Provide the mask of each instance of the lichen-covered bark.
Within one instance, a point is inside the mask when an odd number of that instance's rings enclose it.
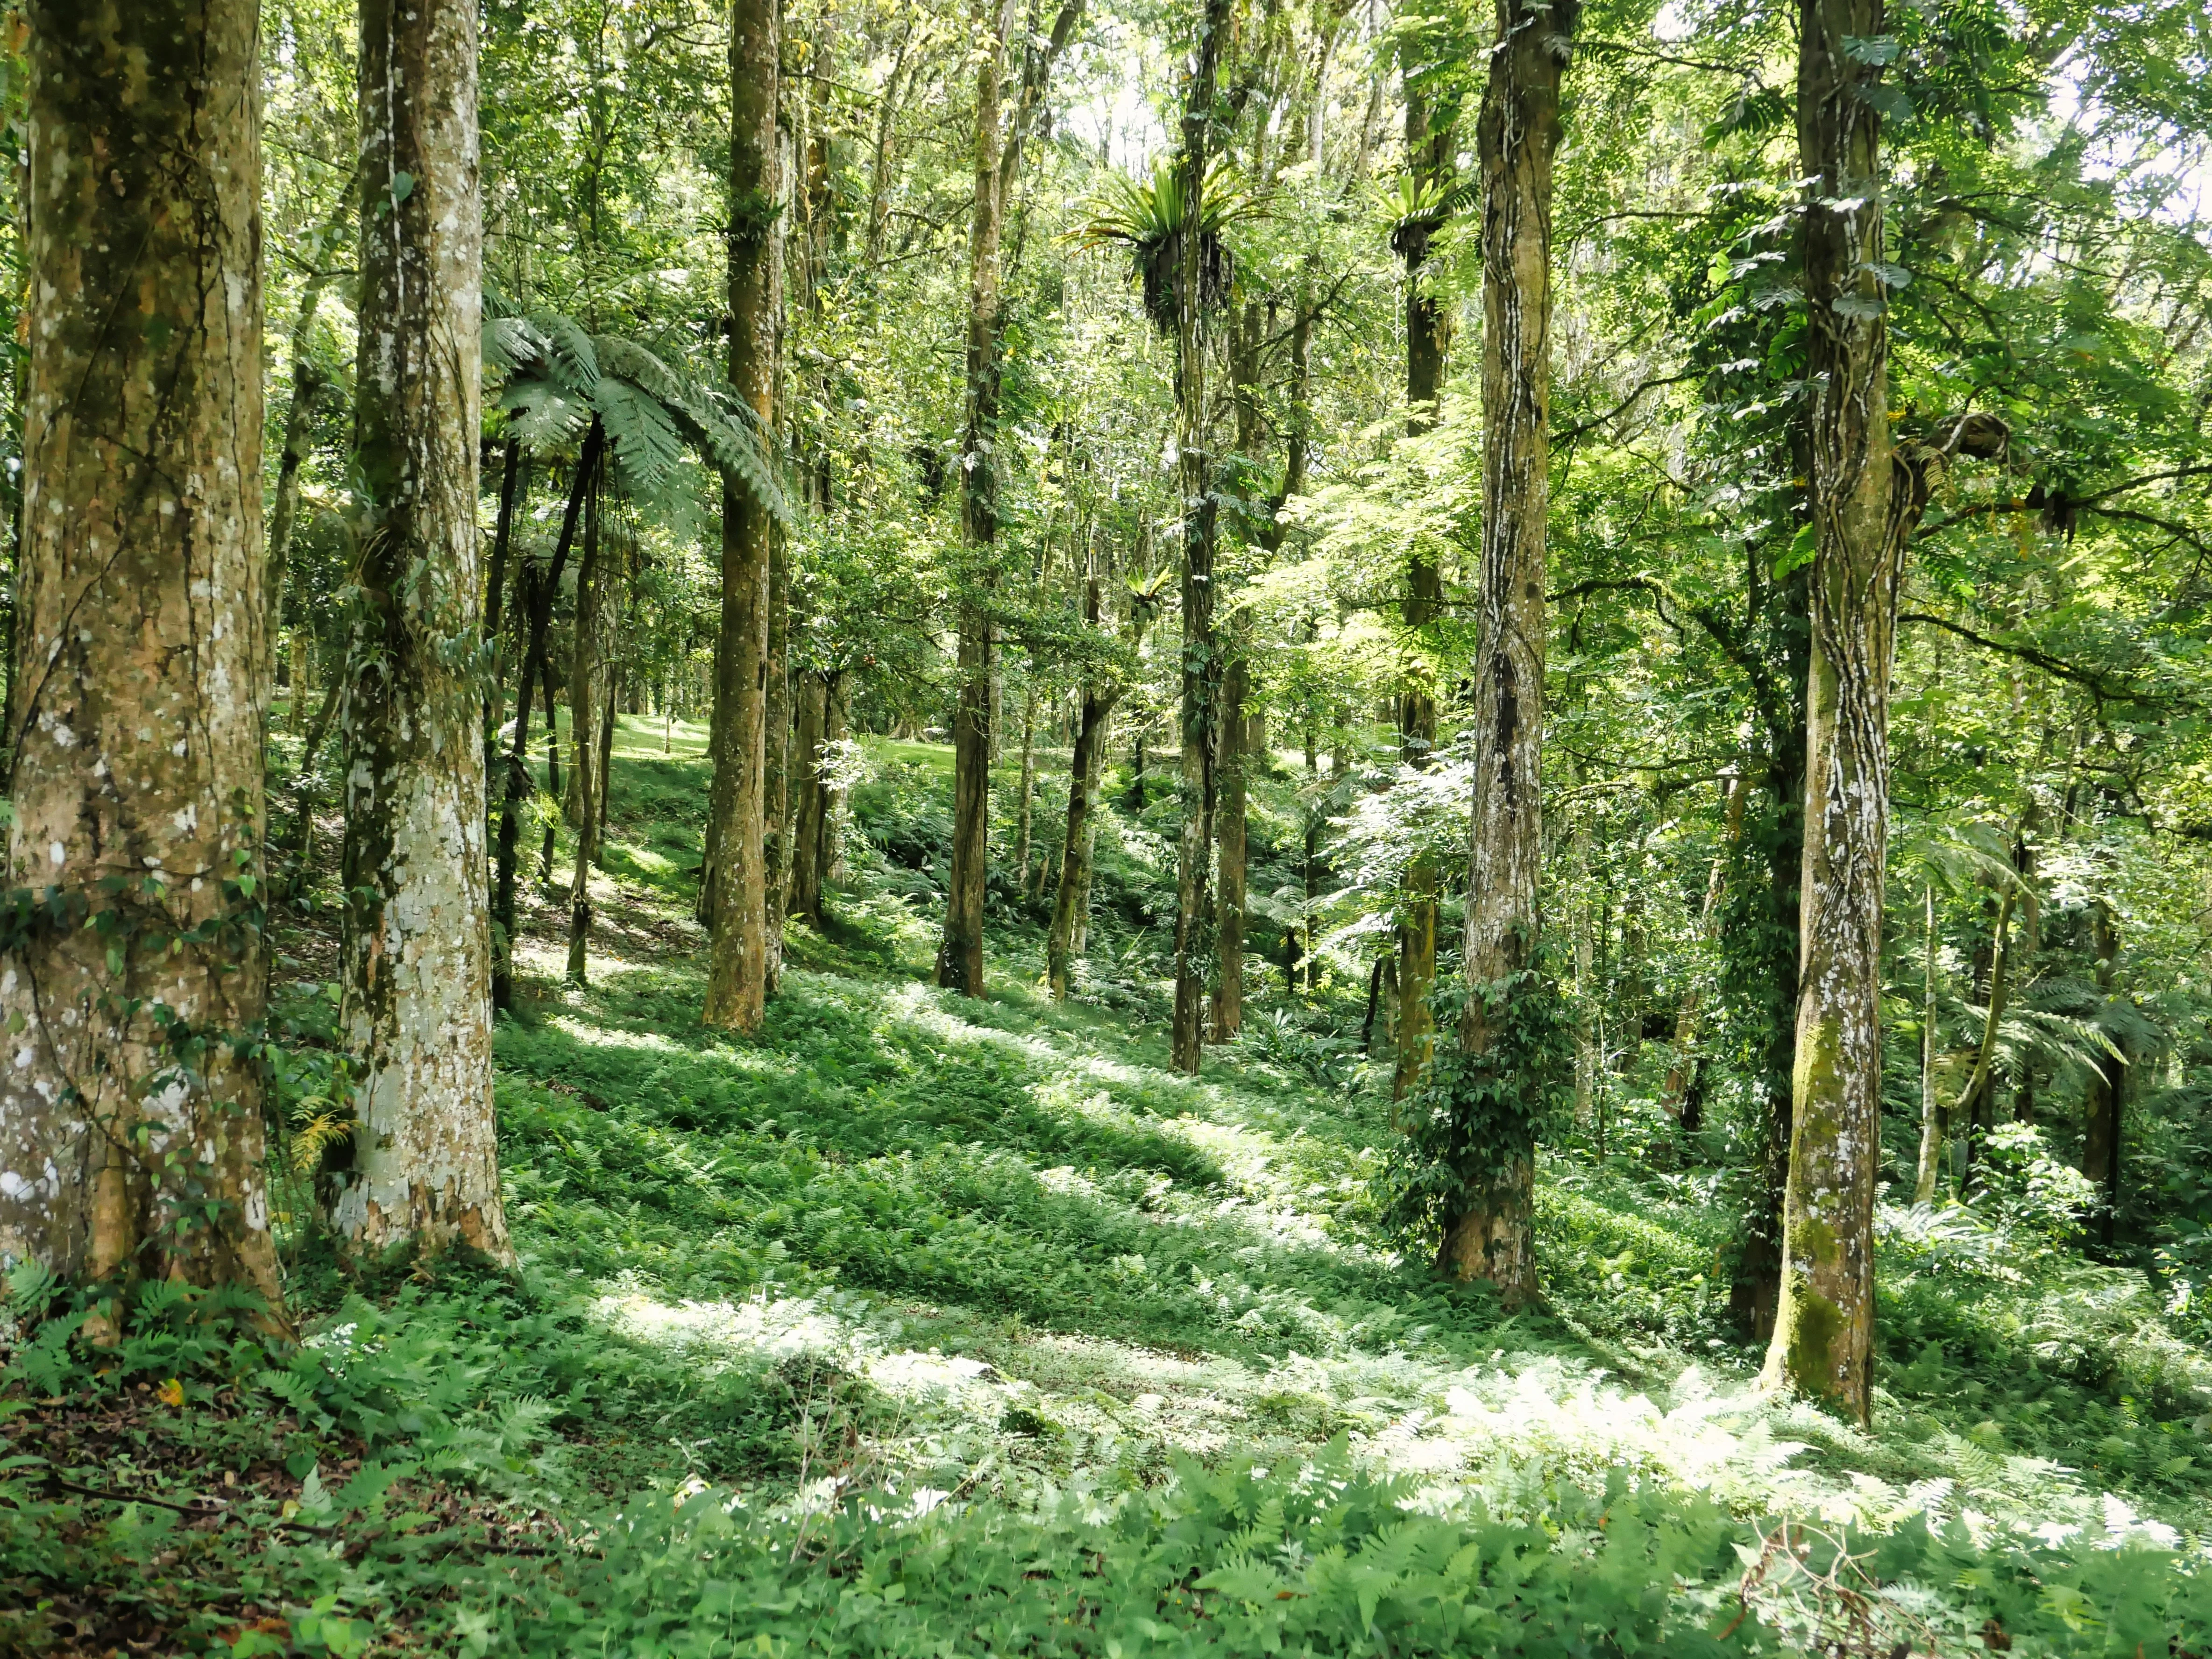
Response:
[[[975,21],[979,38],[966,343],[966,410],[960,463],[963,532],[971,588],[986,592],[993,586],[998,526],[996,431],[1000,405],[1000,246],[1003,226],[1001,81],[1015,13],[1010,3],[991,10],[988,0],[978,0]],[[958,607],[957,692],[953,723],[954,818],[945,919],[935,971],[939,985],[975,997],[984,994],[983,911],[988,873],[989,793],[994,651],[991,618],[981,599],[971,593]]]
[[[463,1246],[498,1261],[511,1257],[500,1195],[492,1093],[489,921],[480,694],[473,671],[483,602],[477,528],[482,241],[477,96],[477,10],[467,0],[365,0],[361,10],[362,217],[356,452],[364,520],[358,613],[343,717],[347,744],[343,1019],[362,1067],[351,1174],[332,1218],[353,1248],[374,1251],[404,1243],[425,1255]]]
[[[744,1032],[757,1030],[763,1016],[769,980],[767,875],[765,847],[767,688],[773,516],[733,477],[725,479],[720,628],[717,653],[711,863],[711,950],[703,1019],[708,1025]],[[781,327],[782,247],[778,128],[781,21],[779,0],[739,0],[733,10],[730,52],[732,101],[729,252],[732,388],[754,410],[764,429],[773,419]]]
[[[39,1260],[65,1276],[244,1283],[263,1293],[276,1321],[278,1287],[261,1172],[262,1103],[258,1074],[222,1041],[259,1018],[264,975],[258,921],[266,688],[261,500],[262,409],[258,15],[244,0],[161,0],[82,6],[28,6],[28,257],[31,292],[8,883],[61,913],[9,933],[0,969],[6,1061],[0,1067],[0,1262]]]
[[[1474,672],[1474,770],[1464,961],[1470,987],[1491,986],[1528,966],[1537,946],[1541,836],[1540,775],[1547,616],[1551,205],[1553,157],[1560,137],[1559,91],[1578,9],[1571,0],[1498,0],[1498,36],[1480,119],[1478,149],[1482,177],[1484,485],[1478,644]],[[1537,1294],[1533,1233],[1533,1150],[1516,1146],[1491,1149],[1492,1174],[1444,1233],[1439,1263],[1459,1278],[1489,1279],[1510,1303]],[[1469,996],[1456,1038],[1464,1054],[1480,1058],[1495,1044],[1480,996]]]

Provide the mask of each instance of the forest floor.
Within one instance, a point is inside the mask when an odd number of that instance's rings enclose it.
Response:
[[[301,1346],[272,1352],[230,1334],[189,1301],[157,1296],[126,1348],[90,1370],[68,1349],[63,1307],[13,1333],[0,1419],[0,1652],[854,1654],[1984,1652],[2116,1654],[2212,1652],[2212,1587],[2199,1570],[2212,1509],[2212,1361],[2168,1334],[2142,1274],[2094,1267],[1959,1215],[1885,1212],[1882,1358],[1871,1431],[1768,1398],[1725,1307],[1726,1212],[1711,1182],[1625,1161],[1552,1160],[1539,1182],[1545,1307],[1516,1316],[1398,1257],[1367,1195],[1389,1125],[1384,1094],[1271,1033],[1221,1049],[1198,1081],[1172,1073],[1159,1026],[1040,994],[1035,927],[1010,922],[986,1001],[932,988],[930,918],[860,859],[823,933],[794,925],[783,987],[757,1039],[736,1042],[698,1027],[703,938],[690,911],[706,782],[698,734],[634,720],[624,727],[589,988],[562,986],[566,903],[538,894],[517,955],[526,995],[498,1034],[498,1094],[515,1274],[343,1269],[304,1228],[287,1240]],[[284,938],[290,1006],[315,1006],[331,941],[314,926]]]

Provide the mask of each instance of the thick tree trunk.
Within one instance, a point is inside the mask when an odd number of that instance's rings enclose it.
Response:
[[[514,937],[521,809],[536,792],[528,756],[533,695],[541,680],[545,690],[549,764],[557,767],[557,737],[547,639],[562,576],[580,521],[585,497],[594,487],[604,450],[604,430],[595,418],[583,440],[552,557],[542,572],[534,574],[526,566],[523,589],[528,607],[526,641],[518,683],[514,736],[505,771],[496,845],[494,888],[492,996],[495,1009],[509,1009],[513,1000],[512,953]],[[557,775],[549,781],[549,790],[558,792]]]
[[[1810,180],[1804,230],[1814,550],[1811,581],[1813,658],[1808,698],[1808,769],[1794,1109],[1779,1299],[1765,1376],[1863,1422],[1870,1408],[1874,1184],[1879,1159],[1880,953],[1887,836],[1887,705],[1902,543],[1890,533],[1893,483],[1882,290],[1875,271],[1882,257],[1878,109],[1865,94],[1879,71],[1851,58],[1849,41],[1882,33],[1882,0],[1801,0],[1798,103],[1800,171]]]
[[[988,873],[994,641],[987,598],[994,583],[998,526],[996,433],[1000,398],[1000,243],[1003,228],[1001,85],[1007,46],[1016,14],[1011,0],[987,15],[987,0],[977,0],[976,24],[985,43],[978,64],[966,350],[966,412],[960,468],[969,595],[958,606],[958,692],[954,720],[954,822],[946,913],[935,973],[939,985],[975,997],[984,994],[983,909]]]
[[[716,823],[711,866],[712,945],[703,1018],[708,1025],[750,1034],[763,1018],[769,970],[765,835],[767,680],[774,526],[769,508],[731,476],[725,480],[720,634],[717,660],[714,777],[710,809]],[[782,256],[778,172],[781,13],[778,0],[737,0],[730,46],[732,100],[729,257],[731,329],[730,384],[766,428],[773,418],[781,323]]]
[[[352,1180],[337,1199],[334,1221],[354,1248],[372,1252],[404,1243],[424,1255],[461,1246],[503,1261],[511,1256],[500,1195],[492,1090],[489,915],[480,698],[471,668],[483,603],[477,532],[481,252],[477,106],[477,12],[466,0],[366,0],[361,9],[362,230],[356,458],[370,524],[363,543],[360,630],[343,714],[349,744],[343,975],[349,1036],[362,1063]]]
[[[1222,664],[1214,628],[1217,505],[1206,396],[1205,239],[1193,225],[1180,236],[1176,288],[1178,488],[1182,520],[1181,801],[1171,1059],[1176,1069],[1195,1075],[1202,1066],[1208,977],[1218,961],[1209,890],[1217,800]],[[1232,19],[1229,0],[1203,0],[1192,74],[1186,91],[1178,169],[1182,201],[1194,207],[1204,199],[1220,63]]]
[[[263,1103],[257,1071],[229,1046],[261,1017],[260,839],[268,684],[260,491],[262,426],[258,11],[240,0],[149,0],[123,8],[39,3],[27,8],[28,334],[8,882],[46,895],[39,922],[13,932],[0,981],[14,1062],[0,1084],[0,1261],[40,1261],[62,1275],[124,1282],[150,1277],[242,1285],[266,1298],[268,1323],[283,1323],[262,1168]],[[85,1327],[95,1342],[118,1337],[112,1303]]]
[[[1464,1055],[1481,1066],[1498,1041],[1486,993],[1532,968],[1537,956],[1541,843],[1540,765],[1544,697],[1551,295],[1549,283],[1553,160],[1560,136],[1559,92],[1578,8],[1570,0],[1498,0],[1498,34],[1480,120],[1485,314],[1483,346],[1484,494],[1478,646],[1473,678],[1475,745],[1470,872],[1463,953],[1470,992],[1456,1037]],[[1516,1134],[1508,1143],[1482,1148],[1480,1166],[1463,1172],[1470,1199],[1445,1230],[1438,1264],[1460,1279],[1489,1280],[1510,1304],[1537,1294],[1533,1229],[1533,1146]]]
[[[570,673],[571,738],[573,748],[573,771],[578,803],[576,844],[569,895],[569,938],[565,977],[569,983],[580,986],[586,982],[588,945],[593,915],[589,895],[589,878],[597,857],[601,787],[600,734],[595,717],[601,626],[602,551],[600,492],[594,488],[586,501],[583,558],[578,574],[574,640]]]

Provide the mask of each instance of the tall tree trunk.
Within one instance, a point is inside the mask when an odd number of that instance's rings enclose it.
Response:
[[[502,623],[515,513],[523,501],[523,456],[519,439],[510,435],[503,445],[501,485],[483,605],[483,635],[491,649],[486,702],[484,741],[488,781],[496,764],[496,733],[503,714],[506,646]]]
[[[600,491],[596,487],[586,499],[583,559],[578,573],[574,639],[570,672],[571,740],[577,805],[577,833],[568,902],[570,926],[565,978],[579,987],[586,982],[588,945],[592,920],[588,880],[597,856],[600,788],[599,732],[596,719],[603,586]]]
[[[471,667],[483,612],[477,529],[482,236],[477,120],[477,15],[468,0],[363,0],[360,61],[362,186],[356,458],[370,524],[363,544],[360,632],[343,715],[349,743],[343,977],[349,1036],[362,1061],[353,1178],[338,1198],[334,1221],[355,1249],[373,1252],[403,1243],[423,1255],[461,1246],[501,1261],[511,1257],[499,1188],[492,1084],[489,922],[480,697]]]
[[[0,978],[14,1062],[0,1082],[0,1260],[39,1260],[61,1274],[124,1283],[147,1276],[242,1285],[266,1298],[268,1323],[283,1324],[262,1171],[262,1098],[257,1070],[224,1040],[258,1021],[264,982],[258,877],[267,678],[260,483],[262,432],[258,13],[241,0],[149,0],[120,8],[37,3],[27,8],[29,349],[25,401],[9,885],[47,893],[40,925],[18,931]],[[95,1342],[118,1336],[112,1302],[85,1327]]]
[[[798,709],[794,754],[798,786],[792,832],[792,858],[787,913],[819,926],[821,921],[823,827],[828,793],[823,775],[823,736],[829,690],[823,676],[810,671],[800,677],[796,700]]]
[[[549,798],[557,801],[564,799],[560,763],[559,708],[553,660],[550,650],[541,663],[541,681],[545,706],[546,793]],[[553,879],[557,824],[553,814],[545,815],[538,879],[550,891]]]
[[[996,432],[1000,398],[1000,248],[1005,200],[1000,190],[1002,127],[1000,89],[1008,42],[1017,14],[1012,0],[1004,0],[993,17],[979,0],[974,22],[981,39],[977,78],[966,351],[966,412],[960,464],[968,591],[958,605],[957,699],[953,721],[954,819],[946,912],[936,968],[937,983],[974,997],[984,994],[983,910],[988,872],[994,641],[988,597],[994,584],[998,526]]]
[[[766,993],[773,996],[781,980],[784,926],[792,854],[791,819],[792,702],[789,671],[789,540],[781,526],[774,528],[771,556],[764,744],[763,848],[767,906]]]
[[[1435,979],[1439,879],[1434,859],[1417,853],[1407,868],[1398,927],[1398,1011],[1394,1094],[1401,1099],[1414,1085],[1431,1059],[1435,1024],[1430,1005]],[[1406,672],[1399,699],[1401,763],[1425,771],[1431,764],[1438,730],[1431,659],[1436,623],[1443,610],[1441,574],[1433,548],[1418,543],[1410,556],[1401,618],[1405,633]],[[1406,263],[1407,433],[1414,436],[1432,428],[1437,418],[1450,335],[1450,311],[1423,278],[1430,240],[1437,222],[1419,217],[1402,223],[1394,239]],[[1410,177],[1434,191],[1449,188],[1451,166],[1452,128],[1432,121],[1427,102],[1409,76],[1405,91],[1405,138]]]
[[[514,736],[505,771],[496,843],[493,911],[492,1002],[495,1009],[509,1009],[513,1000],[513,947],[515,927],[521,807],[537,793],[528,756],[533,695],[540,681],[544,682],[549,734],[549,762],[557,765],[557,738],[547,639],[562,576],[580,521],[585,497],[593,488],[604,451],[604,429],[595,417],[583,440],[552,557],[542,572],[532,574],[526,565],[523,589],[527,602],[526,639],[518,684]],[[548,782],[550,790],[558,791],[557,777]]]
[[[1684,988],[1678,1006],[1668,1070],[1662,1082],[1662,1104],[1687,1130],[1700,1127],[1685,1115],[1700,1070],[1696,1052],[1703,1005],[1702,988],[1694,980]],[[1741,836],[1747,788],[1741,775],[1732,775],[1725,781],[1723,806],[1723,845],[1710,865],[1708,886],[1700,913],[1698,935],[1708,949],[1717,946],[1722,901],[1733,847]]]
[[[1887,705],[1902,544],[1890,532],[1893,472],[1887,393],[1887,329],[1877,269],[1882,257],[1878,109],[1867,94],[1879,71],[1850,56],[1850,41],[1882,33],[1883,0],[1801,0],[1798,106],[1800,171],[1809,181],[1803,236],[1813,465],[1812,665],[1808,698],[1808,768],[1795,1095],[1779,1298],[1765,1376],[1863,1422],[1870,1408],[1874,1184],[1879,1159],[1880,955],[1887,836]]]
[[[712,811],[716,830],[709,878],[713,881],[711,960],[702,1019],[709,1025],[750,1034],[763,1018],[769,969],[765,854],[767,682],[774,525],[769,507],[729,475],[724,483],[724,523]],[[782,256],[778,172],[781,13],[779,0],[736,0],[729,51],[732,89],[729,258],[731,330],[730,384],[767,429],[773,420],[781,325]]]
[[[827,780],[820,824],[821,843],[818,861],[824,886],[847,880],[848,873],[844,859],[842,830],[846,808],[845,785],[833,778]],[[836,750],[848,737],[848,715],[844,670],[829,675],[824,706],[824,751]]]
[[[1217,836],[1218,892],[1216,905],[1216,972],[1211,994],[1211,1034],[1213,1042],[1233,1042],[1241,1030],[1248,854],[1247,702],[1251,684],[1244,635],[1249,632],[1245,614],[1240,611],[1232,619],[1230,658],[1223,674],[1218,743]]]
[[[1014,862],[1018,881],[1026,891],[1032,846],[1032,829],[1035,786],[1035,727],[1037,696],[1033,684],[1025,692],[1023,717],[1017,847]]]
[[[1171,1059],[1176,1069],[1194,1075],[1201,1068],[1208,975],[1218,961],[1209,890],[1217,799],[1222,664],[1214,628],[1217,508],[1206,398],[1206,238],[1188,222],[1180,238],[1176,281],[1177,481],[1182,520],[1181,801]],[[1194,220],[1206,188],[1220,62],[1231,22],[1231,0],[1203,0],[1192,71],[1186,90],[1177,169],[1187,214]]]
[[[1933,884],[1923,883],[1923,987],[1921,1063],[1922,1121],[1913,1201],[1922,1206],[1933,1203],[1944,1152],[1945,1133],[1943,1110],[1936,1069],[1937,1054],[1938,969],[1940,942]]]
[[[2083,1152],[2083,1173],[2099,1188],[2105,1202],[2098,1220],[2100,1241],[2109,1253],[2115,1242],[2116,1216],[2120,1191],[2122,1113],[2124,1061],[2107,1054],[2100,1058],[2087,1095]],[[2092,941],[2095,961],[2095,981],[2103,1000],[2112,999],[2119,941],[2110,902],[2100,897],[2092,908]]]
[[[1463,952],[1469,991],[1456,1038],[1474,1070],[1497,1066],[1498,1015],[1511,1018],[1516,1000],[1547,994],[1521,979],[1536,966],[1541,846],[1540,762],[1544,698],[1551,295],[1549,284],[1553,160],[1560,136],[1559,90],[1578,9],[1573,0],[1498,0],[1498,34],[1480,120],[1485,313],[1482,368],[1485,421],[1480,622],[1474,682],[1475,746],[1470,872]],[[1480,1149],[1478,1165],[1461,1172],[1468,1198],[1445,1230],[1438,1264],[1460,1279],[1491,1281],[1510,1304],[1537,1293],[1533,1231],[1534,1146],[1522,1132],[1505,1130],[1501,1143]],[[1537,1081],[1520,1077],[1513,1085],[1533,1091]]]
[[[1994,928],[1984,1029],[1977,1046],[1974,1066],[1952,1111],[1953,1118],[1966,1126],[1969,1136],[1992,1122],[1996,1041],[2008,999],[2012,975],[2010,925],[2015,905],[2015,888],[2008,885],[2001,897]]]

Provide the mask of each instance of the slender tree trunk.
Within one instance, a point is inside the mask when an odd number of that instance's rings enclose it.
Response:
[[[599,750],[600,735],[594,714],[601,627],[602,550],[600,491],[594,488],[586,501],[583,558],[578,574],[574,641],[570,674],[571,737],[574,756],[573,772],[578,803],[577,833],[568,902],[570,923],[566,979],[579,987],[586,983],[588,945],[593,915],[589,895],[589,878],[597,857],[599,817],[599,791],[604,787]],[[610,697],[606,718],[612,720]]]
[[[715,822],[709,975],[702,1018],[708,1025],[750,1034],[763,1018],[769,971],[765,836],[767,680],[774,528],[771,514],[733,477],[725,477],[720,640],[718,651],[714,783],[710,809]],[[732,30],[732,127],[730,191],[729,288],[732,325],[729,378],[733,392],[752,408],[764,428],[773,421],[781,322],[782,256],[778,172],[781,13],[778,0],[736,0]]]
[[[1700,1070],[1696,1050],[1703,1006],[1702,990],[1694,981],[1684,989],[1677,1011],[1669,1066],[1662,1085],[1662,1105],[1686,1130],[1699,1127],[1685,1115]],[[1713,856],[1699,921],[1698,935],[1709,949],[1717,945],[1721,906],[1731,850],[1741,836],[1747,787],[1741,776],[1729,776],[1724,786],[1723,817],[1724,846]]]
[[[915,25],[910,20],[902,28],[890,70],[878,98],[876,111],[877,121],[871,171],[866,263],[872,269],[882,264],[889,219],[894,136],[900,104],[901,85],[914,35]]]
[[[1018,805],[1018,838],[1014,863],[1018,880],[1026,890],[1032,847],[1032,827],[1035,785],[1035,722],[1036,696],[1034,685],[1025,694],[1022,732],[1019,793]]]
[[[515,512],[524,501],[523,457],[519,440],[510,435],[503,446],[501,486],[483,605],[483,635],[491,649],[484,730],[487,778],[491,776],[496,763],[498,728],[504,713],[505,638],[502,623]]]
[[[793,854],[787,905],[790,916],[803,917],[818,927],[821,922],[823,823],[828,792],[823,775],[824,730],[829,690],[823,676],[811,672],[801,676],[797,696],[798,714],[794,756],[799,786],[792,832]]]
[[[1932,883],[1923,883],[1923,991],[1921,1059],[1922,1124],[1916,1172],[1914,1202],[1919,1205],[1931,1204],[1934,1199],[1944,1151],[1945,1125],[1936,1073],[1939,938],[1936,901]]]
[[[983,908],[988,874],[994,640],[987,596],[994,586],[998,526],[996,433],[1000,394],[1000,246],[1005,202],[1000,190],[1002,131],[1000,90],[1007,46],[1016,15],[1012,0],[1006,0],[993,17],[978,0],[974,21],[981,45],[978,64],[966,355],[967,406],[961,461],[963,536],[968,550],[967,594],[958,606],[958,697],[953,720],[954,822],[946,913],[936,970],[938,984],[975,997],[984,994]]]
[[[2087,1093],[2082,1171],[2100,1188],[2105,1202],[2097,1221],[2101,1242],[2108,1254],[2115,1243],[2116,1217],[2120,1194],[2124,1061],[2107,1054],[2100,1059]],[[2102,998],[2109,1002],[2112,994],[2118,945],[2117,928],[2110,903],[2100,897],[2092,908],[2092,940],[2095,960],[2095,981]]]
[[[39,3],[27,8],[29,319],[16,619],[9,885],[46,893],[46,924],[21,931],[0,975],[13,1061],[0,1085],[0,1261],[38,1260],[63,1275],[125,1283],[147,1276],[241,1285],[265,1298],[267,1323],[283,1325],[262,1170],[262,1098],[258,1071],[229,1045],[261,1017],[261,762],[268,696],[260,484],[262,432],[258,13],[239,0],[148,0],[124,8]],[[86,1325],[92,1341],[114,1342],[120,1313],[110,1301]]]
[[[492,1000],[495,1009],[509,1009],[513,1000],[512,951],[514,937],[521,808],[536,793],[529,760],[529,738],[534,690],[542,680],[545,693],[550,765],[557,765],[557,734],[547,640],[560,582],[581,517],[586,495],[593,489],[604,448],[604,430],[594,418],[583,440],[553,556],[542,573],[532,575],[526,566],[523,590],[527,596],[526,640],[518,684],[514,737],[505,771],[496,845],[493,911]],[[557,775],[549,781],[549,790],[558,793]],[[545,872],[550,879],[550,849]]]
[[[821,844],[817,860],[824,887],[847,880],[848,874],[844,859],[842,828],[845,816],[846,790],[842,783],[830,778],[826,782],[820,825]],[[829,675],[824,703],[824,754],[843,744],[848,736],[848,712],[844,685],[844,670]]]
[[[1171,1057],[1176,1068],[1194,1075],[1201,1068],[1208,975],[1218,961],[1209,890],[1217,799],[1222,664],[1214,628],[1217,508],[1206,398],[1206,240],[1193,224],[1180,236],[1176,286],[1178,485],[1182,519],[1181,804]],[[1231,0],[1203,0],[1192,73],[1186,92],[1178,168],[1182,200],[1194,210],[1203,201],[1214,121],[1219,64],[1231,24]]]
[[[611,814],[612,747],[617,726],[619,698],[623,686],[623,665],[610,655],[604,673],[605,696],[599,721],[596,781],[596,828],[592,863],[595,868],[605,869],[605,852]]]
[[[764,856],[767,916],[767,994],[775,994],[782,967],[784,925],[792,858],[792,793],[790,785],[792,755],[792,702],[789,669],[789,562],[787,537],[780,525],[774,529],[769,581],[769,613],[764,745]]]
[[[1470,872],[1463,953],[1470,991],[1457,1036],[1462,1053],[1480,1067],[1499,1038],[1490,995],[1535,966],[1540,921],[1538,888],[1541,856],[1540,765],[1544,697],[1551,294],[1549,284],[1553,160],[1560,136],[1559,92],[1578,8],[1570,0],[1498,0],[1498,33],[1480,121],[1485,313],[1483,347],[1484,503],[1478,645],[1473,679],[1475,747]],[[1438,1264],[1461,1279],[1487,1279],[1510,1304],[1537,1294],[1533,1229],[1533,1145],[1518,1139],[1484,1149],[1481,1166],[1462,1172],[1470,1199],[1445,1230]],[[1515,985],[1519,998],[1544,993]]]
[[[1233,1042],[1241,1030],[1245,912],[1247,904],[1248,782],[1246,773],[1247,700],[1251,676],[1243,639],[1235,641],[1223,678],[1219,732],[1218,842],[1218,892],[1216,913],[1217,969],[1211,997],[1211,1035],[1214,1042]],[[1239,635],[1247,632],[1241,612],[1231,628]]]
[[[545,705],[546,793],[549,798],[556,801],[563,799],[559,751],[558,697],[552,659],[550,651],[542,661],[540,676]],[[557,824],[554,817],[548,813],[544,823],[538,873],[539,883],[550,891],[553,881]]]
[[[301,472],[311,444],[313,420],[328,381],[310,352],[313,335],[323,297],[333,274],[334,245],[356,204],[354,179],[348,179],[312,240],[312,252],[316,263],[301,295],[289,343],[291,380],[277,477],[270,503],[265,602],[267,611],[265,639],[272,653],[282,635],[284,589],[288,574],[289,548],[297,517]],[[298,701],[302,690],[295,685],[293,697]]]
[[[343,712],[349,744],[343,974],[348,1035],[362,1061],[353,1178],[338,1198],[334,1221],[355,1249],[371,1252],[404,1243],[423,1255],[461,1246],[502,1261],[511,1257],[499,1188],[492,1084],[489,924],[480,696],[470,666],[483,613],[477,530],[481,252],[477,109],[477,11],[467,0],[363,0],[360,58],[362,191],[356,457],[371,525],[363,543],[362,629]]]
[[[1082,954],[1085,913],[1087,908],[1099,757],[1105,743],[1111,709],[1119,693],[1113,690],[1094,689],[1085,693],[1071,763],[1069,799],[1053,917],[1048,939],[1048,981],[1053,1000],[1064,1002],[1072,992],[1072,962]]]

